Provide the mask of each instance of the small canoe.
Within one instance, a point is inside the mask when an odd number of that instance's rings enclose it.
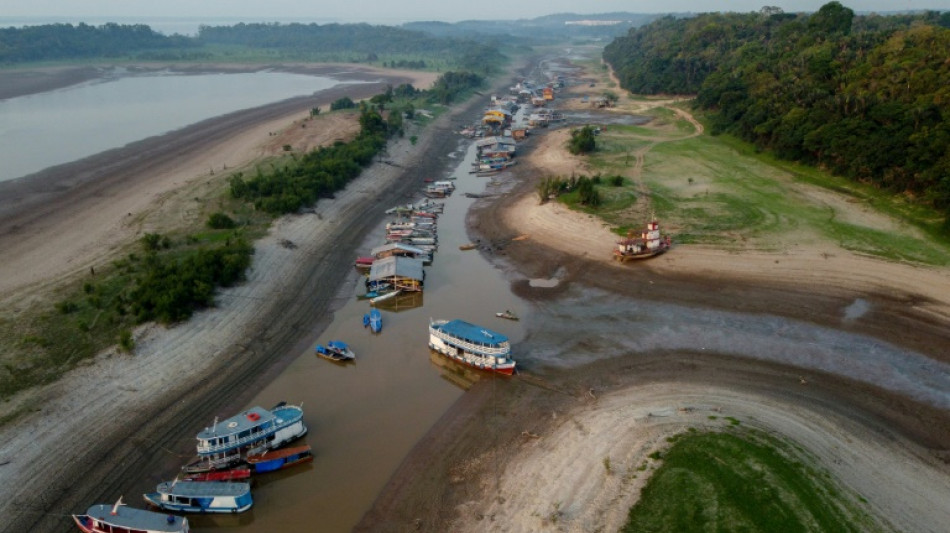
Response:
[[[496,317],[512,320],[519,320],[519,317],[514,313],[509,310],[502,312],[495,312]]]
[[[189,474],[181,478],[185,481],[222,481],[220,482],[237,481],[247,479],[251,476],[251,470],[247,468],[236,468],[232,469]]]
[[[380,295],[375,297],[370,300],[371,304],[375,304],[388,299],[396,296],[401,293],[401,290],[398,290]]]
[[[382,320],[380,311],[377,309],[372,309],[368,315],[368,324],[370,328],[373,333],[379,333],[382,328]]]
[[[474,249],[478,246],[477,245],[472,243],[468,243],[466,244],[458,246],[460,250],[465,251]]]

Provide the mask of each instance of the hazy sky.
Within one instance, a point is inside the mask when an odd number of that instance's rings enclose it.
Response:
[[[382,21],[439,20],[452,22],[465,19],[509,19],[528,18],[555,13],[600,13],[618,11],[645,13],[731,11],[744,12],[755,11],[765,5],[778,6],[788,12],[815,11],[830,0],[726,0],[715,2],[691,0],[534,0],[511,2],[468,0],[359,0],[340,1],[319,0],[0,0],[0,17],[24,16],[29,17],[65,17],[78,19],[82,17],[159,17],[260,18],[261,20],[334,19],[342,22],[363,21],[378,22]],[[844,5],[856,11],[882,11],[920,9],[950,10],[950,0],[839,0]]]

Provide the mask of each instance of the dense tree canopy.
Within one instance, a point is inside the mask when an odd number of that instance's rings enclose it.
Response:
[[[154,31],[146,25],[123,25],[108,23],[97,27],[81,23],[75,26],[71,24],[59,24],[28,26],[21,28],[0,28],[0,63],[14,63],[55,59],[67,59],[123,56],[133,51],[176,48],[188,48],[194,45],[189,39],[181,36],[167,37]]]
[[[789,15],[772,10],[746,14],[705,14],[689,19],[664,18],[608,45],[604,57],[615,69],[623,87],[639,93],[697,93],[696,105],[711,111],[712,133],[729,132],[787,158],[818,165],[845,176],[918,197],[950,213],[950,61],[950,31],[941,25],[945,16],[932,12],[916,15],[858,17],[838,2],[830,2],[813,15]]]

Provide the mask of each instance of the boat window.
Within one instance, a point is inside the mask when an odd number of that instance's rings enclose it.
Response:
[[[249,436],[251,432],[249,431],[251,430],[246,430],[241,432],[240,432],[238,436],[238,439],[243,439]]]

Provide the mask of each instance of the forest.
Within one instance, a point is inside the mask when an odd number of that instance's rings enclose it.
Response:
[[[945,214],[944,231],[950,231],[950,60],[950,13],[925,12],[916,14],[859,16],[839,2],[830,2],[812,14],[790,14],[772,6],[753,13],[709,13],[686,19],[665,17],[617,39],[605,48],[603,59],[615,70],[622,87],[637,94],[696,94],[694,106],[708,112],[712,134],[729,133],[785,159],[811,164],[932,206]]]
[[[109,23],[100,26],[63,24],[0,28],[0,66],[34,62],[108,58],[132,60],[217,60],[240,59],[244,53],[250,55],[265,53],[282,60],[306,60],[325,61],[329,58],[350,61],[410,61],[423,65],[447,65],[458,69],[488,73],[504,59],[493,45],[451,37],[436,37],[417,31],[394,27],[363,24],[239,24],[231,26],[201,26],[196,37],[176,35],[166,36],[145,25],[123,25]]]

